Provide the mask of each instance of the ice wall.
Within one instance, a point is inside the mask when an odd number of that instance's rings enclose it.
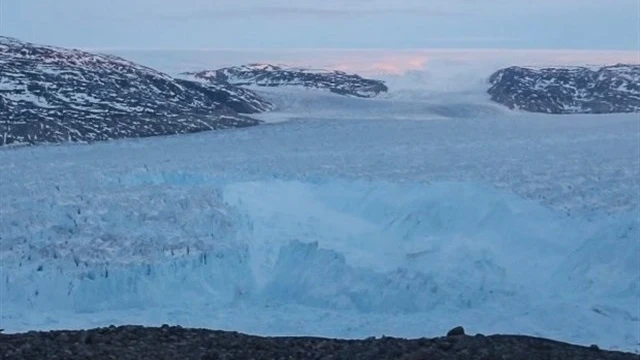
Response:
[[[637,340],[638,311],[637,304],[639,252],[637,211],[595,221],[562,215],[516,196],[475,183],[439,183],[427,184],[344,180],[332,178],[303,181],[269,179],[247,182],[216,179],[192,174],[140,174],[109,183],[107,191],[86,195],[52,193],[49,197],[6,204],[0,219],[2,275],[0,298],[3,312],[1,326],[9,331],[29,325],[30,314],[63,314],[68,317],[117,311],[124,315],[144,311],[147,322],[164,321],[168,312],[184,308],[206,320],[208,312],[240,306],[258,311],[267,307],[292,307],[309,312],[343,312],[359,318],[412,315],[441,322],[452,316],[473,313],[474,325],[493,329],[506,316],[520,317],[533,325],[512,325],[511,332],[539,329],[542,335],[551,322],[537,314],[558,311],[553,327],[568,334],[576,324],[571,315],[594,334],[603,323],[617,324],[626,344]],[[270,331],[280,332],[288,325],[271,325]],[[279,316],[297,318],[295,312]]]

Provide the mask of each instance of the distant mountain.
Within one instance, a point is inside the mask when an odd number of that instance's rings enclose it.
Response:
[[[327,90],[336,94],[366,98],[373,97],[388,90],[383,81],[362,78],[358,75],[345,73],[340,71],[320,70],[280,66],[265,64],[251,64],[240,66],[230,67],[213,70],[207,70],[196,72],[184,73],[185,76],[191,76],[197,79],[206,80],[216,83],[223,82],[239,86],[246,86],[253,85],[265,87],[297,86]]]
[[[141,137],[256,125],[259,121],[239,114],[249,114],[271,109],[271,104],[261,99],[251,91],[226,84],[202,83],[173,78],[165,74],[114,56],[33,44],[6,37],[0,37],[0,144],[76,141],[86,142],[129,137]]]
[[[584,67],[535,68],[511,67],[499,70],[490,77],[491,86],[488,92],[494,101],[512,108],[535,112],[558,114],[591,113],[621,113],[640,112],[640,65],[629,65],[619,64],[612,66],[607,66],[594,70]]]

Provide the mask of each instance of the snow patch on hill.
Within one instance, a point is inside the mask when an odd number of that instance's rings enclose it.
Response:
[[[115,56],[29,43],[6,37],[0,37],[0,119],[0,145],[28,143],[87,142],[128,137],[141,137],[184,133],[226,128],[256,125],[259,121],[242,115],[271,109],[271,105],[250,91],[227,84],[201,84],[179,79]]]
[[[215,83],[227,83],[239,86],[278,87],[301,87],[307,89],[317,89],[326,90],[336,94],[366,98],[370,98],[387,91],[387,87],[382,81],[363,78],[358,75],[335,70],[331,71],[298,67],[290,67],[282,65],[260,64],[249,64],[238,66],[228,67],[215,70],[206,70],[184,73],[183,75],[190,76]]]
[[[625,113],[640,112],[640,65],[626,64],[619,64],[599,68],[595,70],[585,67],[574,67],[528,68],[514,66],[497,71],[490,78],[491,86],[488,91],[492,100],[512,108],[535,112],[558,114],[593,113]]]

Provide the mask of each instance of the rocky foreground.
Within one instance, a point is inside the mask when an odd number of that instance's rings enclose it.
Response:
[[[473,336],[464,335],[462,328],[453,329],[445,338],[407,340],[387,337],[360,340],[342,340],[306,337],[260,337],[231,332],[215,331],[200,329],[188,329],[163,325],[159,328],[150,328],[139,326],[114,327],[75,331],[30,332],[22,334],[0,334],[0,359],[122,359],[182,359],[207,360],[212,359],[371,359],[460,359],[479,360],[499,359],[522,360],[537,359],[554,360],[588,360],[592,359],[613,360],[640,359],[636,354],[600,350],[596,346],[582,347],[545,339],[524,336],[502,335],[484,336],[480,334]]]

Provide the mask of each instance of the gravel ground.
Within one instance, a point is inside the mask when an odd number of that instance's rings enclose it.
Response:
[[[514,335],[471,336],[460,334],[461,328],[441,338],[408,340],[387,337],[361,340],[344,340],[302,337],[260,337],[228,332],[165,326],[158,328],[135,326],[112,327],[75,331],[32,332],[17,334],[0,334],[0,353],[2,359],[123,359],[185,359],[209,360],[218,359],[365,359],[457,359],[486,360],[493,359],[526,360],[530,359],[561,360],[617,359],[624,360],[640,359],[640,355],[628,353],[604,351],[594,347],[582,347],[545,339]]]

